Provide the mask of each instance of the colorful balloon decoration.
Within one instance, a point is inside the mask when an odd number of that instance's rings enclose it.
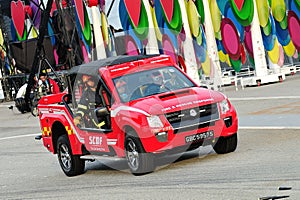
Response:
[[[210,13],[220,61],[226,63],[239,73],[243,64],[249,61],[254,67],[254,54],[251,30],[254,14],[254,9],[257,9],[261,34],[263,41],[263,46],[269,61],[280,66],[284,66],[284,56],[299,59],[300,45],[300,0],[255,0],[257,8],[254,7],[254,0],[208,0],[210,10],[204,10],[203,0],[149,0],[150,9],[143,0],[120,0],[118,5],[120,22],[125,34],[124,38],[126,53],[130,55],[135,55],[145,53],[147,45],[151,43],[149,39],[149,27],[153,24],[157,43],[161,53],[169,54],[177,62],[180,55],[184,60],[185,50],[185,42],[187,38],[192,38],[192,46],[194,50],[192,55],[202,73],[209,76],[214,71],[210,68],[212,64],[208,50],[206,29],[212,27],[206,27],[206,13]],[[107,57],[115,55],[114,40],[114,35],[111,30],[105,11],[105,0],[61,0],[60,7],[74,6],[74,12],[76,20],[75,25],[79,38],[80,47],[85,62],[89,62],[95,50],[98,54],[100,44],[104,46],[103,51],[95,56],[98,60],[103,55]],[[13,41],[24,41],[38,36],[38,30],[41,20],[42,6],[43,0],[32,0],[26,5],[20,0],[11,1],[12,22],[11,29]],[[58,63],[58,55],[56,51],[58,47],[58,38],[54,37],[56,29],[53,25],[55,19],[56,1],[53,5],[48,26],[48,31],[56,60]],[[146,12],[150,10],[151,16]],[[187,31],[192,35],[186,35]],[[181,9],[183,5],[186,9]]]
[[[253,46],[252,41],[251,28],[252,27],[249,26],[245,27],[245,33],[244,44],[247,51],[250,57],[250,58],[254,58]]]
[[[236,18],[240,23],[241,25],[246,26],[250,25],[253,19],[254,12],[254,8],[253,1],[251,0],[230,0],[230,5],[234,12],[233,12],[236,17]]]
[[[91,26],[89,18],[87,11],[87,9],[82,0],[74,0],[76,13],[77,24],[79,24],[81,34],[81,38],[86,44],[86,46],[90,46],[91,45],[92,37]]]
[[[290,33],[292,41],[293,41],[294,45],[296,48],[299,53],[300,51],[300,36],[299,32],[300,28],[300,21],[298,17],[295,12],[291,11],[289,11],[288,14],[288,29]],[[297,2],[299,2],[298,0]]]
[[[300,40],[298,35],[297,37],[299,30],[300,12],[300,4],[299,0],[288,0],[288,9],[289,7],[288,16],[288,20],[287,18],[288,24],[288,28],[291,36],[291,40],[294,45],[294,46],[296,49],[295,55],[296,54],[298,54],[298,58],[300,62],[300,58],[299,53],[300,51],[299,46]],[[286,49],[291,50],[293,45],[292,44],[288,44],[290,45],[286,46]],[[290,52],[291,54],[291,51]],[[287,54],[288,56],[288,53]]]
[[[210,8],[217,45],[221,62],[227,62],[228,65],[233,67],[237,72],[240,68],[238,60],[241,59],[241,63],[245,62],[245,56],[240,56],[247,54],[250,62],[254,60],[251,31],[251,25],[254,14],[254,5],[252,0],[210,0]],[[282,66],[283,62],[282,57],[284,56],[282,52],[290,57],[294,55],[296,51],[299,52],[300,40],[299,32],[300,28],[300,22],[299,18],[300,14],[300,0],[289,0],[287,6],[285,0],[256,0],[257,9],[264,47],[271,62]],[[225,59],[227,54],[230,59]],[[218,9],[216,9],[215,4],[217,4]],[[238,38],[240,42],[236,42]],[[223,16],[221,18],[219,13]]]
[[[129,0],[120,0],[119,9],[119,14],[122,26],[127,35],[130,35],[133,40],[134,38],[134,41],[130,40],[125,40],[128,41],[125,45],[127,49],[133,49],[131,48],[135,46],[140,49],[138,50],[141,54],[143,50],[143,41],[146,41],[149,31],[149,23],[147,14],[145,6],[142,0],[137,0],[134,4]],[[134,45],[132,44],[135,43]]]
[[[25,12],[24,10],[25,8],[21,0],[16,1],[18,2],[12,1],[11,4],[11,9],[12,21],[13,25],[12,27],[15,31],[18,41],[23,41],[27,39],[27,29],[25,25]]]
[[[185,38],[184,33],[182,21],[182,16],[180,6],[178,0],[155,0],[152,5],[153,13],[152,13],[154,24],[156,34],[159,48],[160,48],[160,52],[171,56],[175,62],[178,62],[178,55],[182,54],[182,50],[181,46],[182,42]]]
[[[93,43],[92,47],[93,45],[93,51],[94,51],[96,55],[94,59],[99,59],[109,57],[115,55],[116,55],[115,49],[114,38],[112,31],[108,23],[107,17],[105,13],[105,0],[89,0],[88,3],[88,8],[91,15],[92,20],[93,24],[93,33],[92,31],[94,45]]]
[[[213,21],[215,34],[219,53],[222,57],[221,62],[225,62],[224,61],[236,71],[239,72],[242,66],[247,60],[247,50],[249,57],[253,57],[253,51],[251,33],[251,24],[253,19],[254,11],[253,0],[211,0],[210,4],[211,14]],[[221,13],[222,17],[219,17]]]
[[[41,20],[41,10],[39,8],[40,3],[39,0],[31,0],[30,2],[30,6],[32,10],[32,18],[34,25],[38,30],[39,28],[39,27]],[[55,3],[54,1],[54,5],[56,5]]]
[[[290,42],[291,40],[289,31],[287,25],[286,5],[284,0],[271,0],[269,6],[272,11],[272,14],[275,25],[276,33],[277,38],[279,43],[283,46],[283,48],[286,54],[290,54],[288,55],[294,54],[295,49],[291,46]],[[276,45],[272,51],[268,52],[271,60],[273,63],[277,63],[276,60],[273,60],[276,54],[277,57],[277,53],[279,56],[279,50]],[[275,54],[275,50],[276,48],[276,52]],[[279,57],[278,55],[278,59],[279,59]],[[289,44],[289,49],[288,47]]]
[[[74,4],[76,16],[76,23],[77,29],[79,33],[80,39],[79,43],[80,45],[83,58],[83,62],[86,63],[90,61],[89,56],[90,51],[91,53],[92,35],[91,25],[90,21],[86,6],[82,0],[74,0]]]
[[[196,60],[205,75],[210,75],[211,71],[211,65],[210,58],[209,58],[207,50],[206,37],[204,29],[205,13],[203,4],[202,0],[199,0],[195,1],[189,0],[186,4],[188,20],[192,36],[194,49],[195,51]]]

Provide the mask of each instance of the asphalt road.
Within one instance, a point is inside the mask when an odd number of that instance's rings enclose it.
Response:
[[[300,151],[299,147],[300,141],[300,74],[288,78],[282,83],[272,84],[259,87],[248,87],[242,90],[235,91],[234,87],[227,87],[222,90],[232,101],[237,110],[240,120],[239,141],[237,151],[224,155],[216,155],[211,147],[204,147],[181,156],[176,162],[170,164],[166,161],[174,160],[178,157],[170,157],[160,160],[160,165],[154,173],[138,177],[131,175],[124,161],[107,161],[88,163],[85,174],[70,178],[65,176],[61,170],[55,155],[50,154],[42,145],[42,141],[34,141],[34,136],[40,132],[38,119],[28,114],[21,114],[15,109],[11,111],[7,107],[13,103],[0,103],[0,199],[231,199],[257,199],[265,197],[271,197],[290,196],[285,199],[300,199]],[[279,186],[285,188],[290,190],[279,190]]]

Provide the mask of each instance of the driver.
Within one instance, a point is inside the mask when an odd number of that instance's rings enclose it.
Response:
[[[152,79],[154,84],[156,84],[160,86],[163,86],[164,84],[164,80],[163,75],[158,71],[156,71],[152,73],[151,76]]]
[[[156,72],[152,72],[151,77],[152,79],[152,83],[145,89],[145,96],[147,96],[151,95],[156,94],[167,91],[167,89],[164,84],[164,80],[163,75],[158,71],[154,71]]]

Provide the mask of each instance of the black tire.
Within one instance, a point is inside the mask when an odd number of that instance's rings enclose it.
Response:
[[[226,137],[220,137],[216,143],[213,147],[213,148],[217,154],[224,154],[232,152],[236,150],[237,144],[237,134],[233,134],[232,136]]]
[[[38,100],[34,100],[32,103],[31,110],[31,114],[36,117],[38,116],[38,107],[37,109],[38,104]]]
[[[127,136],[125,140],[125,152],[128,165],[132,174],[138,176],[138,175],[142,175],[153,172],[155,169],[154,158],[153,154],[149,153],[146,153],[140,141],[137,137],[131,136]]]
[[[69,140],[67,135],[63,135],[59,137],[57,143],[57,153],[59,162],[62,169],[64,173],[68,176],[74,176],[82,174],[84,171],[85,165],[85,161],[83,160],[78,156],[73,155],[72,152]]]
[[[31,110],[30,109],[28,105],[26,103],[23,97],[19,97],[21,98],[16,98],[15,101],[15,105],[16,107],[22,114],[27,112]]]

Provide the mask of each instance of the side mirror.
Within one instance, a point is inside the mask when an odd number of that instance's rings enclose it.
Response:
[[[96,109],[95,108],[95,113],[98,118],[104,117],[110,114],[109,113],[109,112],[107,108],[105,107],[100,107]]]

